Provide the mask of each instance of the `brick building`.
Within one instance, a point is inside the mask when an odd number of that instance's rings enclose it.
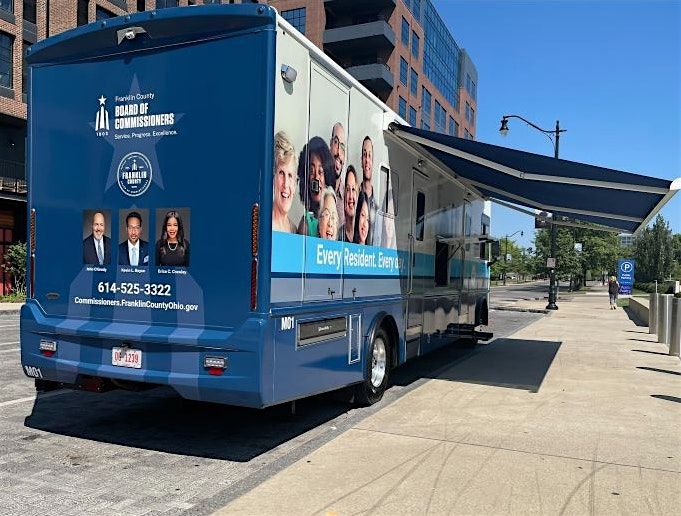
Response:
[[[459,47],[430,0],[260,0],[275,7],[284,17],[412,125],[458,136],[475,138],[477,71],[467,53]],[[77,26],[129,12],[198,4],[241,3],[241,0],[0,0],[0,263],[6,244],[26,240],[26,183],[25,179],[26,97],[28,89],[24,63],[25,49],[37,41]],[[9,279],[0,268],[0,296],[6,292]]]
[[[477,71],[467,52],[460,48],[430,0],[273,0],[266,2],[273,6],[301,32],[412,125],[418,127],[468,138],[475,138],[477,103]]]

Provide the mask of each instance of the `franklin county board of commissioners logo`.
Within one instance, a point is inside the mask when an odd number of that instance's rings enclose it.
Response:
[[[123,157],[119,164],[117,171],[117,181],[120,188],[123,193],[131,197],[136,197],[141,195],[146,192],[151,183],[152,175],[152,169],[150,161],[145,155],[139,152],[132,152]]]
[[[95,119],[95,131],[98,136],[104,136],[108,135],[109,127],[109,114],[106,108],[106,99],[102,94],[99,99],[99,108],[96,114]]]

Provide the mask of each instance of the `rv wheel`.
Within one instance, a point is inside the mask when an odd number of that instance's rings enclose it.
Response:
[[[374,338],[367,350],[367,354],[364,373],[364,379],[361,383],[356,385],[354,395],[355,403],[362,406],[368,406],[380,401],[387,386],[390,366],[390,342],[385,331],[381,328],[376,331]]]

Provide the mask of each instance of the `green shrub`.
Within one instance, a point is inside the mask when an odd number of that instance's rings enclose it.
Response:
[[[25,243],[18,242],[10,246],[5,250],[4,257],[4,263],[2,266],[6,272],[10,274],[12,278],[12,293],[21,296],[25,295],[26,286],[25,282],[26,276],[26,258],[27,252]]]

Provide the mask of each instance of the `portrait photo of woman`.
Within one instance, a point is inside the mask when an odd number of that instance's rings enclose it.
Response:
[[[274,166],[273,189],[272,230],[281,232],[296,233],[297,229],[289,217],[289,215],[297,188],[297,173],[298,159],[293,145],[288,135],[284,131],[275,133],[274,144]]]
[[[322,193],[322,201],[320,205],[318,216],[319,237],[324,239],[333,240],[337,240],[338,236],[338,220],[335,191],[330,187],[326,187]]]
[[[369,205],[369,198],[364,191],[360,191],[357,200],[356,214],[355,219],[354,242],[355,243],[363,245],[371,245]]]
[[[300,155],[298,171],[300,194],[305,207],[305,212],[298,226],[298,233],[309,236],[319,236],[318,219],[317,219],[323,191],[326,186],[325,179],[332,172],[333,159],[329,148],[324,139],[314,136],[303,149]],[[309,173],[306,178],[306,163],[309,159]]]
[[[178,210],[170,210],[165,213],[159,232],[160,237],[156,243],[155,249],[156,265],[161,266],[169,266],[188,267],[190,259],[190,246],[189,242],[185,236],[185,228],[183,220]]]

